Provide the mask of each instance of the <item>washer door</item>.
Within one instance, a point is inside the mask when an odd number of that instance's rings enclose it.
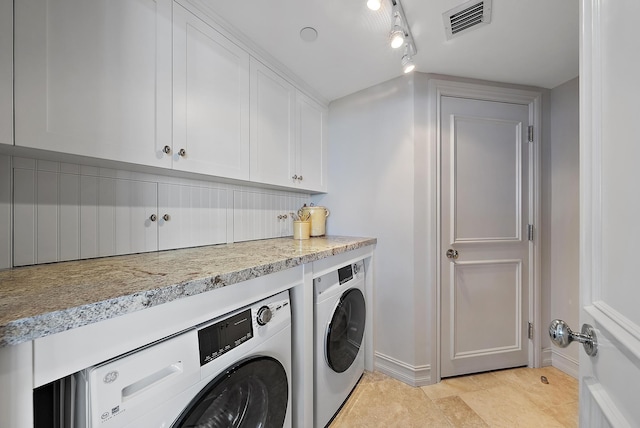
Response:
[[[366,310],[364,297],[361,291],[356,288],[352,288],[343,293],[338,304],[327,329],[325,341],[326,347],[326,359],[329,367],[336,372],[341,373],[347,370],[352,364],[356,358],[362,343],[365,325]]]
[[[222,427],[281,428],[284,423],[288,402],[288,382],[286,372],[281,363],[270,357],[255,357],[240,362],[226,370],[210,382],[192,401],[171,427],[205,427],[209,428]]]

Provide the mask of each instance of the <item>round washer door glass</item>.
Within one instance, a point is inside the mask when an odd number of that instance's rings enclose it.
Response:
[[[362,343],[365,325],[366,310],[364,297],[361,291],[357,288],[353,288],[348,290],[342,295],[330,322],[327,330],[326,341],[326,357],[328,365],[336,372],[341,373],[347,370],[352,364],[356,358]]]
[[[288,402],[288,382],[286,372],[281,363],[271,357],[255,357],[243,361],[229,368],[212,380],[192,401],[173,424],[172,428],[202,427],[211,428],[224,427],[281,428],[284,423]]]

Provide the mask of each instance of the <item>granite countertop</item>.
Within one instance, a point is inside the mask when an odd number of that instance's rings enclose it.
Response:
[[[211,246],[39,265],[0,271],[0,346],[13,345],[140,310],[290,268],[377,243],[375,238],[366,238],[329,236],[300,241],[288,237]]]

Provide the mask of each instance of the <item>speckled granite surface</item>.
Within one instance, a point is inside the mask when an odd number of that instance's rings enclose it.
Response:
[[[289,237],[230,244],[49,264],[0,271],[0,346],[13,345],[129,313],[290,268],[377,243],[373,238],[325,237],[299,241]]]

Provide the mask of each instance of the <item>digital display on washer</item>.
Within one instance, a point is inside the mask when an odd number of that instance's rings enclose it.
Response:
[[[339,283],[342,284],[352,279],[353,277],[352,265],[349,265],[338,269],[339,281]]]
[[[249,309],[199,330],[198,337],[200,356],[201,367],[245,342],[253,337],[253,328],[252,323],[251,310]]]

